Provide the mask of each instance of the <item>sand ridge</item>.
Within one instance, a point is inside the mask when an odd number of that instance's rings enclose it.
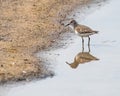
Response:
[[[0,0],[0,82],[13,81],[17,81],[31,77],[37,77],[42,75],[43,74],[51,75],[53,73],[47,72],[45,71],[43,66],[41,63],[40,59],[36,58],[33,53],[35,53],[49,47],[54,41],[54,40],[58,38],[60,33],[62,32],[66,32],[67,29],[61,24],[61,20],[62,22],[72,10],[77,6],[83,5],[88,3],[92,1],[93,0]]]

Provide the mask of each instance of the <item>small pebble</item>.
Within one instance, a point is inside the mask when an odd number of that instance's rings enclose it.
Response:
[[[25,71],[21,71],[25,74],[28,72]]]

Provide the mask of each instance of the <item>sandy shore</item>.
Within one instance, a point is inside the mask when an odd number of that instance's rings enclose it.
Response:
[[[13,81],[18,81],[36,77],[52,76],[54,74],[50,71],[47,71],[47,70],[41,62],[41,60],[36,57],[35,54],[36,52],[40,51],[49,47],[54,43],[61,33],[65,33],[68,29],[64,27],[64,25],[60,23],[65,20],[70,13],[78,6],[85,5],[90,3],[96,0],[44,0],[0,0],[0,82]]]

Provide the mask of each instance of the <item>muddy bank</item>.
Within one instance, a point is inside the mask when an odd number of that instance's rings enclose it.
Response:
[[[96,1],[96,0],[51,0],[53,1],[47,0],[0,0],[0,82],[13,81],[18,81],[35,77],[39,77],[52,76],[53,74],[54,73],[49,70],[43,65],[42,66],[41,60],[35,57],[35,53],[42,50],[47,48],[52,45],[55,41],[60,35],[68,30],[69,29],[65,28],[61,22],[65,20],[70,13],[78,6],[86,5],[91,3],[91,2],[95,1],[94,3],[99,3],[100,0]]]

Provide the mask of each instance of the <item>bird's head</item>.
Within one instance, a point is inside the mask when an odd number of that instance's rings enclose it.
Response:
[[[78,23],[74,20],[71,20],[66,26],[72,25],[73,26],[77,24]]]

